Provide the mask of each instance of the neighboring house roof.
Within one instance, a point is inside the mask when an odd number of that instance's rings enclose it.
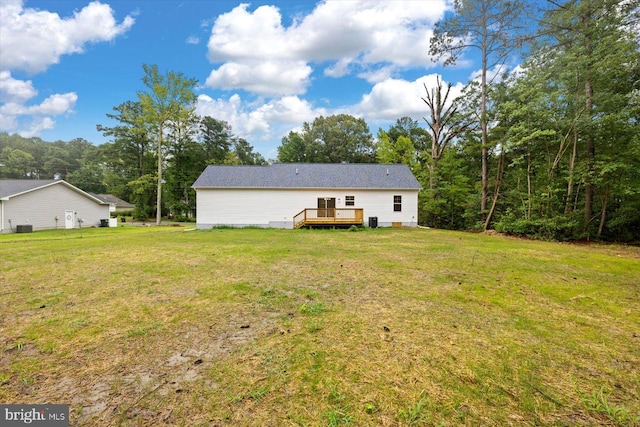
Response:
[[[0,179],[0,200],[9,200],[10,198],[46,187],[54,185],[63,185],[101,204],[108,204],[100,199],[70,184],[63,180],[27,180],[5,179]]]
[[[355,164],[341,163],[335,164],[313,163],[283,163],[264,166],[239,166],[209,165],[195,182],[193,188],[306,188],[394,189],[412,189],[419,190],[421,186],[407,166],[400,164]]]
[[[90,194],[106,203],[113,205],[118,209],[132,209],[136,207],[134,205],[115,196],[111,194],[98,194],[90,193]]]

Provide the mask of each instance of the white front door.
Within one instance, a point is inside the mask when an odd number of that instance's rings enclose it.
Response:
[[[66,229],[70,229],[74,228],[75,218],[75,212],[72,210],[68,210],[66,211],[65,212],[65,227]]]

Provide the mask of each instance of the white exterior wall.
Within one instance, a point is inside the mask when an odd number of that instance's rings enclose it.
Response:
[[[378,217],[378,226],[391,226],[393,222],[401,222],[403,226],[416,226],[418,211],[418,190],[364,190],[320,189],[307,190],[293,189],[197,189],[196,215],[198,228],[210,228],[216,226],[250,226],[284,228],[293,228],[293,217],[306,208],[317,208],[317,198],[336,198],[336,208],[345,208],[345,196],[355,196],[355,205],[350,207],[363,209],[365,225],[370,217]],[[394,195],[402,195],[402,212],[393,212],[393,206]]]
[[[16,225],[32,225],[34,231],[46,229],[65,228],[65,210],[74,210],[76,214],[75,228],[79,227],[77,217],[83,220],[82,227],[100,226],[100,219],[108,219],[110,216],[108,204],[102,205],[62,184],[56,184],[25,193],[0,202],[2,227],[2,232],[11,232],[11,227],[15,230]],[[55,220],[58,216],[57,225]]]

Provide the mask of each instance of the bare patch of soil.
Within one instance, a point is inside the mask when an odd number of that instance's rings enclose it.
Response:
[[[220,386],[206,378],[206,373],[217,361],[273,329],[275,315],[259,317],[255,313],[250,316],[235,313],[213,325],[194,327],[163,335],[162,339],[144,354],[140,354],[127,360],[116,355],[110,360],[99,360],[109,355],[95,355],[95,366],[82,366],[88,363],[92,365],[91,356],[77,354],[76,371],[61,372],[55,377],[38,379],[31,385],[18,378],[10,378],[6,383],[18,394],[38,402],[69,403],[71,408],[71,425],[113,425],[119,419],[135,419],[145,425],[156,425],[171,424],[172,409],[147,407],[146,400],[153,395],[168,396],[173,393],[187,393],[196,382],[202,387],[215,388]],[[28,357],[31,351],[34,358],[39,355],[32,345],[26,345],[19,350],[2,352],[2,365],[8,364],[16,357]]]

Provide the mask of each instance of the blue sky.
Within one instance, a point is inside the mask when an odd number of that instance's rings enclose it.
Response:
[[[136,92],[144,89],[142,64],[157,64],[161,71],[178,71],[198,80],[197,113],[228,121],[236,135],[244,138],[268,159],[275,159],[282,136],[321,115],[345,113],[364,118],[375,136],[379,127],[385,129],[402,116],[410,116],[424,124],[423,83],[432,86],[437,74],[459,91],[480,66],[468,57],[453,67],[443,68],[428,56],[429,39],[434,25],[452,6],[447,0],[381,1],[335,0],[318,2],[286,0],[250,2],[199,0],[83,0],[0,0],[0,130],[25,136],[38,136],[49,141],[83,138],[97,145],[109,140],[96,130],[96,124],[115,125],[106,116],[114,107],[127,100],[137,100]]]

